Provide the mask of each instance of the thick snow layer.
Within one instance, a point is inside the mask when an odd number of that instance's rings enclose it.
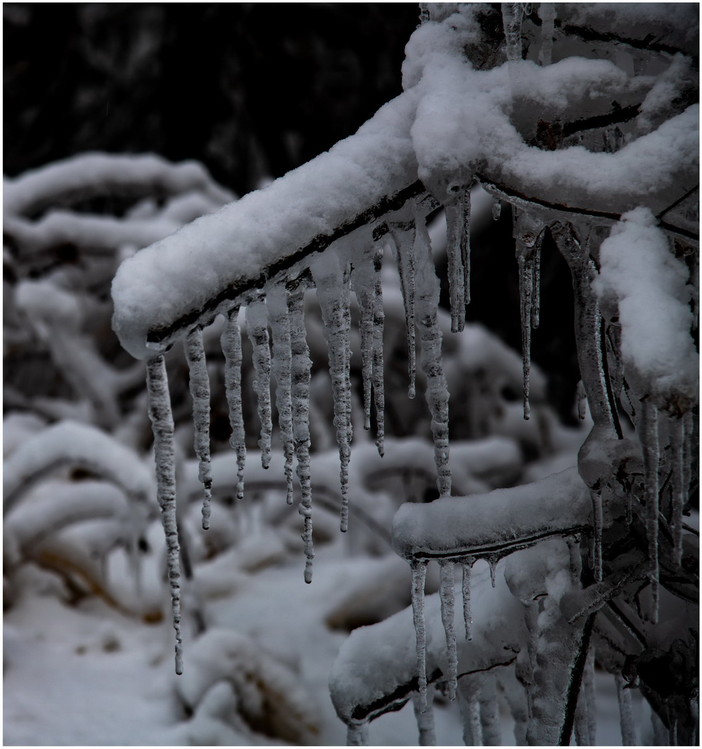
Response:
[[[621,329],[621,350],[625,361],[633,370],[640,393],[653,393],[655,397],[666,399],[678,394],[690,399],[696,399],[698,384],[697,370],[698,362],[694,342],[690,334],[694,321],[688,302],[692,291],[687,285],[688,268],[673,255],[667,238],[648,209],[638,208],[624,215],[600,248],[600,274],[592,285],[602,301],[617,304]]]
[[[414,557],[479,556],[499,555],[507,548],[519,548],[546,536],[587,527],[591,521],[592,508],[589,491],[574,468],[532,484],[505,489],[497,489],[485,495],[443,498],[426,505],[403,504],[396,514],[393,525],[393,545],[397,553],[409,559]]]

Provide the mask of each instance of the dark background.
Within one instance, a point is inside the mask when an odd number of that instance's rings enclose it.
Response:
[[[196,159],[204,163],[217,181],[241,194],[256,188],[266,178],[280,176],[351,134],[385,102],[401,92],[401,66],[406,41],[419,22],[417,3],[351,4],[13,4],[4,4],[4,168],[8,177],[83,151],[98,150],[116,153],[154,152],[173,161]],[[558,252],[547,242],[543,252],[541,328],[533,333],[532,356],[548,373],[550,400],[564,420],[572,423],[575,385],[578,379],[572,323],[572,297],[569,273]],[[520,340],[517,272],[509,209],[485,236],[473,237],[471,320],[481,321],[519,352]],[[444,287],[441,301],[448,306],[448,292]]]

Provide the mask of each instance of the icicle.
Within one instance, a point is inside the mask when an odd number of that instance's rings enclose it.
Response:
[[[383,340],[384,326],[384,315],[381,272],[382,268],[383,251],[381,246],[374,252],[373,263],[374,276],[373,331],[372,358],[373,362],[372,371],[373,389],[376,414],[376,445],[381,458],[384,454],[385,418],[384,360],[384,344]]]
[[[506,54],[508,61],[522,60],[522,40],[521,36],[522,26],[522,3],[503,3],[501,6],[503,23],[506,45]]]
[[[147,392],[149,408],[149,417],[152,423],[157,482],[157,497],[166,538],[168,575],[171,597],[173,626],[175,631],[175,666],[176,674],[182,674],[181,598],[180,583],[180,549],[176,513],[174,426],[169,393],[165,358],[161,355],[147,361]]]
[[[658,417],[655,405],[647,401],[642,401],[640,410],[639,435],[643,451],[646,504],[646,530],[649,556],[652,567],[650,574],[652,604],[651,602],[650,622],[656,623],[658,618],[659,578],[658,549],[659,481],[658,471],[659,463]]]
[[[323,320],[324,335],[327,342],[329,357],[329,369],[332,387],[334,407],[334,423],[340,459],[340,484],[342,505],[340,528],[344,533],[348,526],[348,471],[351,449],[351,408],[349,367],[350,353],[349,335],[350,331],[348,274],[346,269],[341,269],[337,256],[332,253],[324,253],[315,260],[311,267]]]
[[[272,427],[270,385],[271,356],[267,323],[267,313],[264,298],[262,294],[250,301],[246,309],[246,319],[249,338],[253,347],[253,362],[255,375],[253,387],[257,397],[258,409],[258,414],[261,426],[259,444],[261,452],[261,464],[264,469],[269,468],[271,457],[271,441]]]
[[[498,199],[494,199],[492,204],[491,213],[493,221],[497,221],[501,218],[502,205],[501,201]]]
[[[232,431],[230,443],[236,453],[237,467],[237,500],[242,501],[244,494],[244,472],[246,453],[246,438],[243,418],[241,386],[242,351],[240,331],[238,322],[239,308],[235,307],[228,314],[225,328],[221,336],[220,341],[225,361],[224,373],[225,383],[225,389],[229,413],[229,418]]]
[[[433,688],[430,684],[427,691],[428,703],[426,710],[422,710],[420,706],[420,698],[417,692],[413,693],[413,707],[418,729],[418,746],[426,745],[431,746],[436,745],[436,740],[434,714],[432,705],[433,701]]]
[[[447,231],[448,275],[450,295],[451,325],[452,332],[459,332],[464,329],[465,317],[465,308],[470,300],[470,213],[471,209],[470,194],[470,187],[461,187],[456,200],[445,208]]]
[[[460,696],[459,705],[463,726],[463,738],[465,746],[481,746],[483,742],[480,703],[479,697],[480,693],[480,685],[477,678],[468,676],[462,679],[460,686]]]
[[[304,577],[306,583],[311,583],[314,553],[312,531],[312,503],[310,463],[309,395],[312,364],[306,339],[306,330],[304,320],[304,297],[306,282],[303,278],[289,285],[288,305],[290,320],[291,376],[292,424],[296,461],[296,470],[301,489],[301,499],[298,511],[303,518],[303,538],[306,561]]]
[[[209,529],[211,510],[211,492],[212,480],[210,456],[210,388],[201,329],[197,328],[188,334],[185,341],[185,351],[189,369],[189,384],[193,407],[194,441],[194,450],[199,462],[199,481],[204,485],[204,498],[202,510],[202,526],[205,530]]]
[[[586,410],[587,402],[587,396],[583,381],[579,380],[576,387],[576,392],[577,412],[580,420],[584,420],[587,414]]]
[[[591,491],[591,498],[593,509],[593,569],[596,582],[601,582],[603,578],[603,556],[602,545],[603,523],[603,503],[601,493],[596,491]]]
[[[424,612],[424,593],[427,562],[423,560],[415,560],[411,563],[412,579],[412,587],[411,594],[412,600],[413,620],[416,638],[416,650],[418,681],[419,707],[420,713],[427,710],[426,638]]]
[[[286,500],[290,506],[293,502],[293,457],[294,453],[291,387],[291,365],[290,320],[287,301],[288,294],[285,286],[279,285],[269,289],[267,293],[267,305],[272,341],[272,355],[271,371],[276,383],[276,405],[278,412],[280,433],[284,454],[284,472],[287,487]]]
[[[501,745],[501,741],[500,718],[496,685],[493,676],[486,675],[481,678],[481,684],[479,697],[480,713],[480,720],[481,724],[483,745],[488,746],[494,746]]]
[[[543,235],[539,234],[536,239],[533,249],[532,266],[532,293],[531,316],[531,325],[532,329],[538,329],[540,322],[540,315],[541,259],[541,246],[543,239]]]
[[[554,25],[556,16],[555,5],[552,3],[540,3],[538,13],[542,21],[540,45],[538,61],[541,66],[547,66],[551,64],[554,32]]]
[[[637,746],[638,742],[635,735],[635,725],[633,720],[631,700],[631,690],[627,688],[626,683],[621,674],[615,675],[620,717],[620,724],[622,743],[623,746]]]
[[[472,557],[461,559],[462,569],[462,592],[465,639],[470,640],[472,639],[471,588],[471,577],[472,567],[475,561]]]
[[[347,746],[368,746],[368,722],[366,721],[350,723],[347,729]]]
[[[422,369],[426,379],[426,390],[425,394],[431,415],[431,428],[433,438],[438,490],[441,497],[451,495],[451,474],[449,460],[449,395],[442,360],[442,336],[437,317],[439,298],[439,283],[432,258],[430,240],[423,217],[416,216],[416,239],[414,251],[416,260],[417,283],[416,308],[422,355],[421,359]]]
[[[488,563],[489,567],[491,584],[492,588],[496,588],[496,570],[499,558],[495,556],[489,556],[486,560]]]
[[[390,225],[390,232],[394,242],[394,246],[400,279],[404,305],[408,351],[409,388],[408,393],[409,398],[414,399],[416,392],[416,345],[415,314],[416,274],[414,244],[415,246],[416,224],[412,222],[396,223]]]
[[[671,530],[673,538],[673,563],[679,567],[682,560],[683,513],[686,503],[686,490],[684,484],[684,471],[685,418],[681,418],[671,421],[670,427],[671,439],[672,483],[671,522]]]
[[[456,696],[458,663],[456,639],[454,627],[454,611],[455,607],[454,592],[454,562],[450,560],[441,560],[440,565],[440,596],[441,616],[446,638],[448,671],[447,675],[448,685],[448,700],[454,700]]]

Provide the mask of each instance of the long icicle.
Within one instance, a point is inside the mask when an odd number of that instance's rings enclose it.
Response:
[[[224,372],[225,390],[228,407],[231,430],[230,444],[235,451],[237,463],[237,500],[243,500],[244,494],[244,471],[246,455],[246,437],[243,417],[241,384],[242,350],[240,329],[238,323],[239,307],[235,307],[227,313],[226,325],[220,339],[225,362]]]
[[[658,620],[659,576],[658,547],[659,477],[658,471],[659,463],[658,414],[655,405],[645,400],[641,405],[640,412],[639,437],[642,445],[645,483],[646,509],[646,531],[649,557],[652,567],[650,574],[651,586],[651,604],[650,621],[655,624]]]
[[[212,484],[210,449],[210,386],[204,349],[202,331],[199,327],[188,334],[185,340],[185,348],[186,358],[189,368],[189,385],[193,406],[194,442],[194,450],[199,462],[199,480],[202,484],[204,489],[204,497],[202,509],[202,526],[205,531],[210,527]]]
[[[393,240],[394,249],[400,278],[405,314],[406,329],[408,352],[408,364],[409,382],[408,397],[414,399],[416,392],[416,340],[415,317],[416,274],[414,248],[416,229],[416,225],[414,221],[390,223],[390,234]]]
[[[290,320],[288,308],[288,294],[284,285],[276,285],[267,291],[267,304],[272,342],[272,354],[271,371],[276,383],[276,405],[278,412],[279,426],[284,455],[284,473],[286,480],[286,501],[290,506],[293,502],[293,459],[294,453],[291,386],[291,343]]]
[[[304,298],[307,281],[303,277],[289,284],[288,306],[290,318],[291,374],[292,424],[296,463],[296,470],[301,489],[301,499],[298,511],[303,519],[303,535],[304,551],[306,559],[304,577],[306,583],[311,583],[312,578],[314,551],[312,529],[312,501],[310,459],[310,436],[309,403],[311,372],[312,363],[309,355],[304,318]]]
[[[358,304],[360,315],[360,324],[363,396],[364,422],[364,429],[371,430],[371,409],[373,400],[374,328],[374,294],[375,288],[372,267],[372,261],[367,250],[361,253],[360,262],[355,265],[352,271],[351,280]]]
[[[684,485],[684,472],[685,418],[670,420],[672,475],[671,530],[673,538],[673,563],[679,567],[682,561],[683,513],[686,503],[686,489]]]
[[[180,585],[180,550],[176,510],[174,425],[169,394],[167,374],[164,355],[160,355],[147,362],[147,383],[148,411],[154,435],[154,451],[156,466],[157,488],[157,496],[166,539],[168,577],[171,597],[172,617],[175,634],[175,674],[182,674],[181,596]]]
[[[424,608],[424,596],[427,562],[423,560],[415,560],[411,563],[412,581],[411,594],[414,626],[416,639],[416,651],[418,682],[419,706],[420,713],[426,711],[428,706],[427,701],[426,641],[425,621]]]
[[[432,257],[430,241],[424,218],[418,212],[415,214],[416,236],[414,251],[417,276],[416,307],[421,348],[421,360],[422,370],[426,378],[426,398],[431,416],[431,428],[434,446],[434,454],[437,473],[437,488],[441,497],[450,496],[452,483],[449,456],[449,394],[442,362],[442,335],[437,316],[440,288]]]
[[[455,600],[454,593],[454,571],[455,565],[452,560],[440,560],[440,599],[441,617],[446,639],[446,655],[448,667],[447,673],[448,693],[449,701],[456,698],[458,666],[457,647],[454,623]]]
[[[471,577],[472,567],[476,560],[470,556],[461,560],[462,572],[462,596],[465,639],[472,640],[472,624],[471,601]]]
[[[620,726],[622,742],[622,746],[637,746],[635,726],[632,713],[631,696],[631,690],[627,687],[624,679],[620,674],[615,675],[620,718]]]
[[[422,711],[420,707],[420,699],[417,693],[413,693],[413,707],[418,729],[418,745],[423,746],[432,746],[436,745],[436,739],[434,713],[432,708],[433,696],[433,686],[429,685],[427,690],[428,706],[426,710]]]
[[[317,291],[317,298],[321,309],[324,332],[329,354],[329,369],[333,395],[334,423],[340,461],[341,514],[340,526],[341,532],[346,532],[348,525],[348,475],[351,450],[351,440],[349,358],[350,353],[349,340],[349,280],[346,267],[342,268],[336,254],[324,253],[312,264],[311,269]]]
[[[376,446],[381,458],[384,454],[385,420],[384,354],[384,314],[381,273],[382,269],[383,251],[382,245],[376,248],[373,257],[373,272],[374,284],[373,307],[373,318],[372,373],[374,399],[376,418]]]
[[[263,295],[260,294],[250,301],[246,309],[246,318],[248,335],[253,347],[253,363],[255,375],[253,388],[257,398],[260,433],[259,445],[261,452],[261,464],[264,469],[269,468],[271,457],[271,445],[272,425],[270,384],[271,358],[266,307]]]

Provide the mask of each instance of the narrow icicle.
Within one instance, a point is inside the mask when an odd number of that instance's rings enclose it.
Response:
[[[463,727],[463,741],[466,746],[482,746],[483,742],[480,703],[480,683],[478,678],[474,676],[469,676],[462,679],[460,685],[460,696],[459,705]]]
[[[615,676],[620,717],[620,724],[622,743],[623,746],[637,746],[639,743],[636,738],[636,731],[632,713],[631,696],[631,690],[627,688],[625,680],[620,673]]]
[[[270,386],[271,356],[267,323],[267,313],[264,298],[261,294],[250,301],[246,309],[246,319],[249,338],[253,347],[253,362],[255,375],[253,387],[257,397],[258,413],[261,427],[260,432],[259,446],[261,451],[261,462],[264,469],[269,468],[271,457],[271,443],[272,427]]]
[[[451,323],[452,332],[459,332],[464,329],[466,304],[470,302],[470,187],[461,187],[455,201],[445,207],[447,235],[448,276],[450,297]]]
[[[171,598],[173,627],[175,631],[175,674],[182,674],[181,598],[180,581],[180,550],[176,511],[174,424],[172,415],[165,360],[161,354],[147,362],[147,389],[149,416],[153,428],[157,484],[157,496],[166,539],[168,576]]]
[[[685,424],[685,418],[670,421],[672,474],[671,529],[673,540],[673,563],[680,567],[682,559],[683,513],[686,503],[686,489],[684,485],[684,464]]]
[[[348,725],[347,732],[347,746],[368,746],[368,724],[367,720],[362,722],[355,722]]]
[[[400,279],[405,315],[408,355],[409,388],[408,393],[409,398],[414,399],[416,392],[416,341],[415,318],[416,271],[414,250],[416,230],[416,225],[414,221],[390,224],[390,233],[393,239],[395,253]]]
[[[385,418],[384,358],[384,314],[381,273],[382,269],[383,252],[382,245],[375,250],[373,258],[374,284],[373,306],[374,314],[373,318],[372,371],[373,388],[376,417],[376,446],[381,458],[384,454]]]
[[[522,40],[521,36],[522,26],[522,3],[502,3],[501,7],[503,24],[506,44],[506,54],[508,61],[522,60]]]
[[[465,632],[465,639],[471,640],[472,638],[471,587],[471,577],[472,567],[475,561],[472,557],[461,559],[462,571],[462,589],[464,628]]]
[[[491,584],[492,588],[496,588],[496,570],[499,559],[494,556],[489,556],[486,560],[488,563],[489,567]]]
[[[541,296],[540,292],[541,284],[541,247],[543,235],[539,234],[536,239],[533,249],[532,266],[532,292],[531,315],[531,326],[533,330],[538,329],[540,322],[540,302]]]
[[[267,305],[272,341],[272,354],[271,371],[276,383],[276,405],[278,412],[279,426],[284,455],[284,474],[286,478],[286,501],[290,506],[293,502],[293,457],[294,453],[292,411],[291,382],[291,344],[290,321],[287,299],[288,295],[285,286],[279,285],[269,289],[267,293]]]
[[[655,405],[647,401],[642,401],[640,411],[639,436],[642,445],[645,483],[646,511],[646,532],[648,544],[648,551],[652,569],[650,574],[651,586],[651,604],[650,621],[655,624],[658,620],[659,578],[658,547],[659,482],[658,468],[659,464],[658,416]]]
[[[199,462],[199,480],[204,486],[204,497],[202,509],[202,526],[205,530],[209,529],[211,512],[211,492],[212,480],[210,454],[210,387],[203,342],[202,331],[199,327],[188,334],[185,340],[185,351],[189,369],[189,385],[193,406],[194,444],[194,450]]]
[[[454,625],[455,600],[454,595],[454,562],[450,560],[440,560],[440,599],[441,617],[446,639],[448,671],[446,675],[448,684],[448,698],[453,701],[456,697],[458,664],[456,637]]]
[[[415,560],[411,563],[412,579],[412,587],[411,591],[413,618],[416,640],[416,650],[418,681],[419,707],[420,712],[426,711],[428,706],[427,701],[426,643],[426,637],[424,611],[424,594],[427,562],[423,560]]]
[[[596,491],[591,491],[591,496],[593,511],[593,569],[596,582],[601,582],[603,578],[603,549],[602,545],[603,523],[603,500],[600,492]]]
[[[246,438],[243,418],[241,384],[242,351],[240,330],[238,322],[239,308],[235,307],[227,315],[226,326],[221,336],[220,341],[225,361],[224,374],[226,395],[232,432],[230,439],[230,444],[236,453],[237,467],[237,500],[243,500],[244,494],[244,471],[246,455]]]
[[[442,356],[442,334],[438,322],[439,284],[432,257],[430,241],[424,218],[420,215],[416,215],[416,236],[414,252],[416,260],[417,285],[416,292],[416,309],[421,347],[421,360],[422,370],[426,378],[426,398],[431,416],[431,428],[434,446],[434,454],[437,473],[437,485],[440,497],[451,496],[451,475],[449,459],[449,394],[443,369]]]
[[[351,408],[349,368],[350,345],[349,290],[348,275],[346,268],[342,268],[335,253],[327,252],[319,256],[312,265],[311,269],[317,291],[317,297],[322,315],[324,334],[327,343],[329,355],[329,369],[332,387],[334,410],[334,423],[340,459],[341,516],[340,527],[343,533],[348,529],[348,470],[351,451],[350,445],[352,436],[350,414]]]
[[[436,745],[436,739],[434,713],[432,705],[433,701],[433,687],[429,685],[427,691],[428,706],[426,710],[422,711],[420,707],[420,698],[417,692],[413,693],[413,707],[418,729],[418,745],[423,746],[432,746]]]
[[[303,518],[303,532],[302,536],[306,560],[304,578],[306,583],[311,583],[314,553],[312,531],[312,503],[310,461],[309,396],[312,363],[309,355],[304,318],[304,297],[307,281],[303,278],[290,283],[288,287],[289,292],[288,305],[290,320],[291,373],[292,424],[296,461],[296,470],[301,489],[301,499],[298,511]]]

